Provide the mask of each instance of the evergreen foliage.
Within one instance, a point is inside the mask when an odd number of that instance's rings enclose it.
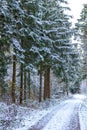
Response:
[[[80,19],[78,19],[78,22],[76,24],[76,29],[78,32],[77,39],[79,37],[80,40],[81,38],[81,45],[80,43],[81,52],[80,50],[81,60],[81,78],[84,79],[87,77],[87,72],[86,74],[87,68],[87,4],[85,4],[84,3],[83,8],[80,14]]]
[[[5,77],[7,70],[7,66],[6,66],[8,63],[8,57],[7,53],[9,50],[9,37],[6,32],[7,32],[8,24],[7,26],[9,17],[7,6],[7,2],[5,0],[3,1],[0,0],[0,86],[2,91],[3,91],[5,86],[6,86],[5,81]]]
[[[56,75],[61,77],[64,82],[69,83],[69,82],[74,80],[75,78],[78,79],[78,62],[77,58],[78,56],[78,52],[76,52],[75,48],[71,42],[71,37],[74,32],[70,25],[73,25],[69,21],[71,17],[65,13],[67,11],[65,10],[70,10],[67,6],[67,1],[63,0],[31,0],[33,1],[25,0],[4,0],[2,1],[0,0],[0,28],[1,26],[0,35],[0,50],[4,50],[0,52],[1,53],[0,58],[2,55],[5,57],[1,58],[0,71],[1,77],[2,79],[5,75],[7,62],[6,64],[6,58],[5,54],[10,48],[11,46],[11,51],[13,51],[12,55],[13,59],[13,71],[16,71],[16,67],[17,63],[21,66],[23,67],[21,68],[20,66],[20,103],[22,103],[22,99],[21,95],[23,95],[23,76],[28,72],[30,75],[30,72],[34,72],[40,68],[41,68],[40,73],[41,75],[49,73],[47,77],[49,80],[49,84],[46,79],[46,81],[49,87],[49,90],[50,91],[50,74],[50,69],[52,69]],[[13,72],[13,86],[12,91],[15,91],[16,81],[16,72]],[[25,84],[25,89],[26,87],[26,80],[27,78],[25,76],[24,80]],[[14,96],[13,97],[15,103],[15,92],[13,92]],[[50,92],[48,93],[48,97],[45,98],[51,97],[50,96]],[[46,69],[48,69],[49,70],[47,73]],[[1,72],[3,69],[3,73]],[[26,90],[25,93],[26,95]]]

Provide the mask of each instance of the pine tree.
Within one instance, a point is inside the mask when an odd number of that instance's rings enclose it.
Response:
[[[87,28],[86,30],[87,26],[87,4],[85,4],[84,3],[83,8],[80,14],[80,19],[78,19],[78,22],[76,24],[76,30],[78,31],[77,35],[78,33],[77,38],[77,40],[79,36],[79,40],[81,40],[80,48],[81,48],[80,54],[81,56],[81,60],[80,58],[81,62],[81,78],[84,79],[85,79],[87,75],[86,71],[87,69],[86,65],[87,67]]]
[[[40,83],[39,88],[39,101],[43,100],[42,99],[42,77],[44,74],[44,99],[49,98],[50,98],[50,89],[51,91],[50,84],[50,70],[57,72],[57,76],[61,76],[67,82],[72,79],[69,79],[75,74],[71,72],[71,69],[77,64],[73,64],[77,55],[74,52],[73,45],[72,47],[70,39],[73,32],[71,28],[71,23],[69,22],[70,16],[69,16],[65,14],[65,10],[66,10],[70,9],[68,7],[64,7],[63,8],[62,3],[66,5],[67,3],[66,1],[62,0],[56,0],[58,1],[52,0],[31,0],[33,1],[25,0],[4,0],[4,2],[6,3],[1,2],[1,17],[0,25],[2,28],[0,29],[2,29],[0,33],[1,39],[1,43],[3,42],[4,47],[0,46],[0,47],[4,48],[5,46],[5,51],[9,50],[10,45],[11,46],[13,51],[12,55],[13,59],[13,69],[12,90],[12,100],[15,104],[16,98],[16,67],[19,63],[20,67],[20,103],[22,103],[24,98],[24,100],[26,100],[27,90],[28,87],[29,89],[29,97],[30,99],[31,89],[31,76],[30,74],[39,68]],[[3,62],[5,66],[6,65],[4,57],[2,64]],[[26,75],[27,71],[29,75],[27,79]],[[70,72],[72,73],[70,77]],[[5,9],[3,5],[4,5],[5,4]],[[75,72],[75,69],[72,70]],[[5,75],[4,72],[3,75]],[[3,23],[4,20],[4,25]],[[2,52],[1,55],[3,54]]]
[[[8,37],[7,32],[8,24],[7,26],[8,22],[9,16],[7,5],[7,2],[4,0],[5,1],[0,1],[0,90],[3,92],[0,92],[1,97],[3,95],[5,91],[5,87],[7,86],[5,82],[5,77],[7,73],[7,71],[8,57],[7,52],[9,52],[9,35]]]
[[[65,3],[65,5],[68,3],[65,1],[58,1],[52,0],[50,1],[44,0],[42,5],[43,5],[44,9],[43,7],[42,14],[43,30],[46,37],[45,38],[43,41],[45,44],[44,53],[44,62],[46,65],[50,65],[53,70],[57,72],[58,71],[57,75],[60,75],[64,80],[65,78],[66,83],[69,82],[69,71],[67,71],[68,74],[65,73],[65,71],[68,64],[68,70],[70,70],[70,66],[70,62],[68,62],[71,56],[74,53],[72,44],[70,39],[73,33],[73,30],[71,28],[71,22],[69,22],[69,19],[72,17],[65,13],[65,10],[69,10],[70,9],[66,6],[66,7],[61,6],[61,3]],[[44,91],[45,93],[47,89],[45,85],[46,90]],[[71,64],[72,67],[74,65],[72,64]],[[62,72],[62,76],[61,74]],[[73,61],[73,58],[72,59]],[[75,74],[75,71],[74,72]],[[45,84],[46,86],[46,83]]]

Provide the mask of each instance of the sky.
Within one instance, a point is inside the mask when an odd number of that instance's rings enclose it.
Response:
[[[69,1],[69,5],[71,9],[71,15],[73,15],[73,19],[72,22],[75,23],[76,22],[79,17],[80,19],[80,15],[83,5],[83,4],[87,4],[87,0],[69,0],[68,3]]]

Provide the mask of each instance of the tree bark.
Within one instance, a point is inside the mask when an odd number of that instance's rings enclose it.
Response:
[[[15,99],[16,101],[15,96],[16,83],[16,57],[17,56],[13,55],[13,69],[12,82],[12,102],[15,103]]]
[[[69,94],[68,89],[68,82],[66,82],[66,94],[68,95]]]
[[[29,100],[31,96],[31,93],[30,95],[31,91],[30,88],[31,90],[30,85],[30,70],[28,73],[28,80],[29,92]]]
[[[47,98],[50,98],[50,68],[48,66],[47,71]]]
[[[50,67],[48,66],[45,67],[44,80],[44,100],[46,100],[46,98],[50,98]]]
[[[24,73],[24,101],[26,101],[26,70]]]
[[[43,101],[42,100],[42,65],[40,65],[40,83],[39,96],[39,102]]]
[[[20,104],[22,104],[23,98],[23,64],[21,62],[20,71]]]
[[[44,100],[46,100],[46,87],[47,89],[46,85],[47,81],[46,83],[46,69],[44,72]]]

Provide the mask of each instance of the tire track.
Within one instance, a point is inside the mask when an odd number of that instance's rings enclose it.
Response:
[[[60,108],[61,110],[61,107],[65,107],[65,103],[66,105],[65,101],[63,104],[58,104],[51,112],[47,114],[38,121],[35,125],[31,126],[28,130],[42,130],[44,127],[56,113]]]
[[[79,106],[76,106],[74,110],[74,114],[73,112],[72,117],[71,119],[68,127],[69,129],[67,130],[81,130],[80,126],[79,113]]]
[[[79,103],[75,104],[77,103],[73,104],[75,105],[73,110],[73,112],[71,108],[72,113],[70,117],[69,122],[67,122],[65,121],[67,126],[65,127],[63,126],[62,128],[58,128],[57,130],[61,130],[59,129],[64,130],[81,130],[80,126],[79,115],[79,108],[81,104]],[[29,128],[28,130],[42,130],[47,124],[54,115],[55,117],[56,111],[57,113],[59,109],[60,111],[61,107],[63,111],[65,107],[66,110],[68,108],[66,106],[70,105],[67,103],[63,103],[53,109],[50,113],[47,114],[42,118],[34,125]]]

